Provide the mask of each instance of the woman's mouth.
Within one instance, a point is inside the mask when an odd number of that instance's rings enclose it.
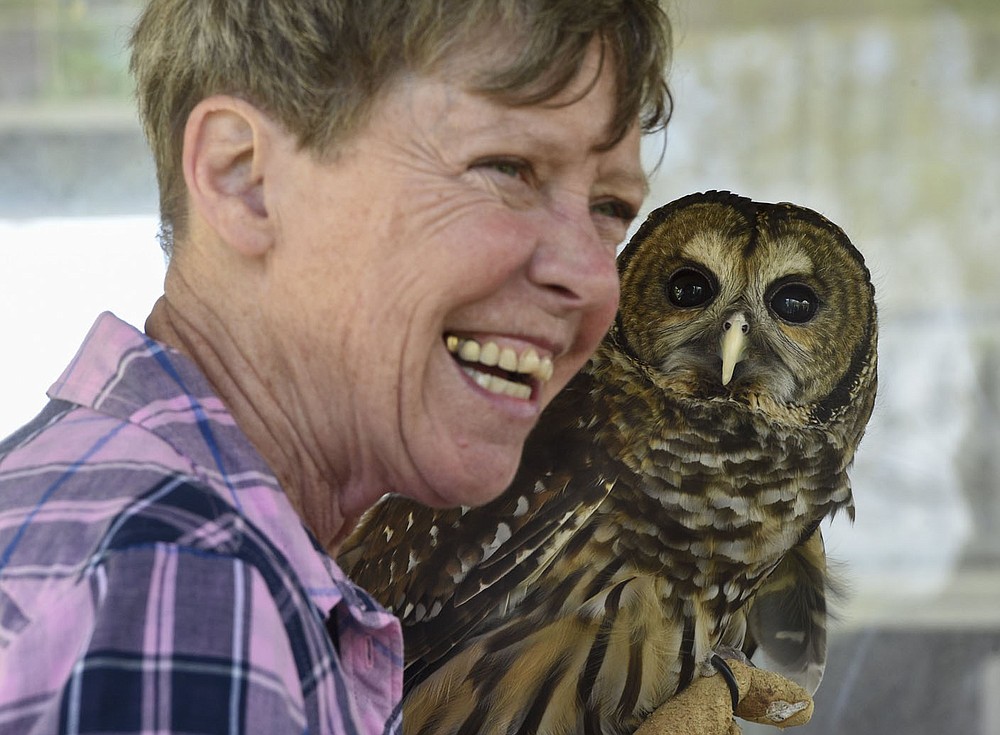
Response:
[[[553,373],[552,357],[539,355],[538,351],[531,346],[518,351],[510,346],[501,346],[493,341],[481,341],[452,334],[445,334],[445,345],[461,368],[477,385],[494,394],[529,400],[535,391],[551,378]]]

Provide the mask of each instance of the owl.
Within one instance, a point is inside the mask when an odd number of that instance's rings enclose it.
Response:
[[[874,290],[863,258],[841,229],[814,211],[791,204],[760,203],[723,191],[686,196],[652,212],[618,258],[622,297],[615,323],[591,360],[546,409],[527,442],[515,480],[501,496],[483,507],[433,510],[396,495],[386,496],[364,517],[339,557],[345,571],[401,618],[406,643],[404,725],[407,735],[526,733],[631,734],[650,712],[702,674],[719,651],[758,652],[771,667],[814,691],[825,662],[827,575],[820,521],[842,510],[854,518],[848,472],[875,400],[877,323]]]

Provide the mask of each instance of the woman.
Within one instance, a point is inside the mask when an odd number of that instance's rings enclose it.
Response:
[[[396,732],[402,656],[398,623],[344,577],[329,555],[367,507],[388,490],[432,504],[480,504],[496,496],[513,476],[524,440],[544,406],[588,358],[612,320],[618,300],[614,253],[647,190],[639,159],[640,134],[664,125],[670,108],[663,76],[669,47],[667,24],[655,2],[508,2],[347,0],[150,0],[135,29],[131,49],[140,113],[155,157],[161,196],[162,241],[170,259],[163,292],[142,333],[105,313],[51,391],[47,409],[0,448],[0,732]]]

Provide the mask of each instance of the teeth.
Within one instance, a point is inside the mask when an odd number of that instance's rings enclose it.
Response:
[[[503,349],[500,353],[498,363],[499,367],[510,372],[516,372],[519,362],[516,354],[513,349],[508,347]],[[495,343],[488,343],[489,346]]]
[[[543,382],[551,379],[554,369],[551,357],[541,357],[534,348],[529,348],[519,355],[515,350],[509,347],[502,347],[491,341],[481,344],[475,340],[462,338],[448,334],[445,340],[447,349],[465,362],[476,363],[492,367],[496,366],[505,371],[522,374]],[[482,372],[466,366],[465,371],[482,387],[493,392],[525,398],[530,397],[531,390],[529,386],[497,376]]]
[[[529,349],[523,354],[518,362],[517,371],[520,372],[530,374],[534,373],[539,370],[540,362],[538,354],[533,349]]]
[[[552,360],[548,358],[541,358],[538,370],[536,371],[540,380],[547,381],[553,377],[554,367]]]
[[[493,393],[510,396],[524,400],[530,399],[531,391],[530,386],[507,380],[498,376],[481,372],[469,367],[463,367],[463,371],[473,379],[481,387]]]
[[[458,350],[458,356],[463,360],[469,362],[478,362],[480,357],[480,347],[479,343],[472,340],[467,340],[462,342]]]
[[[496,366],[500,358],[500,348],[493,342],[488,342],[484,345],[482,345],[480,349],[479,360],[482,364],[489,366]]]

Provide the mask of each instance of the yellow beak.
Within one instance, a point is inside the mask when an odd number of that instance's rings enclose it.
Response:
[[[723,327],[723,335],[720,348],[722,360],[722,384],[727,385],[731,381],[736,364],[742,360],[745,355],[747,343],[747,335],[749,331],[749,323],[743,313],[736,313],[727,319]]]

